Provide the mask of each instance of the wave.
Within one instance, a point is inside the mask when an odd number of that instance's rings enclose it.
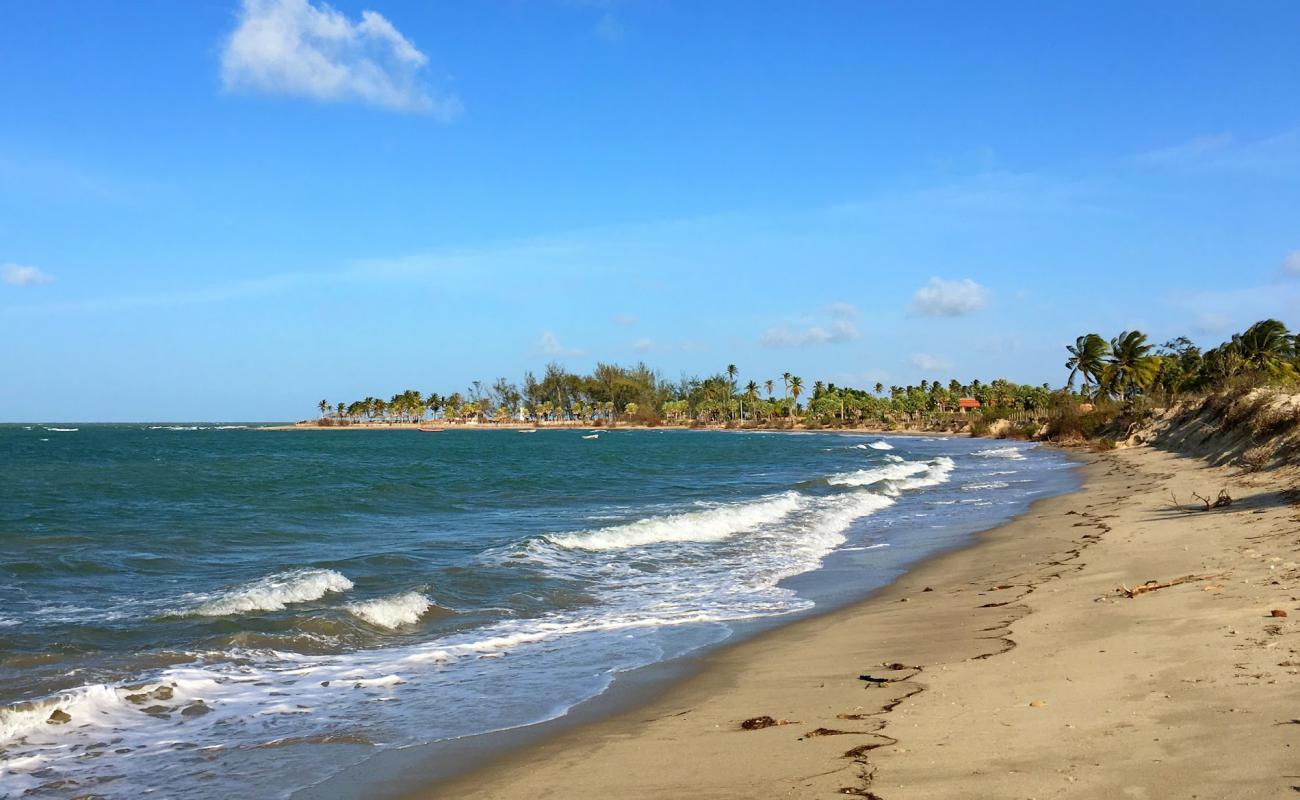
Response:
[[[704,510],[643,519],[623,525],[569,534],[558,534],[545,537],[550,542],[565,549],[614,550],[671,542],[717,541],[741,532],[776,522],[800,509],[803,502],[795,492],[786,493],[752,502],[714,507]]]
[[[990,481],[988,482],[967,484],[961,488],[965,491],[973,491],[993,489],[999,489],[1008,488],[1010,484],[1006,482],[998,481]]]
[[[414,624],[432,607],[433,603],[429,598],[418,592],[412,591],[396,595],[348,604],[345,608],[353,615],[375,626],[391,629]]]
[[[874,442],[857,444],[852,446],[855,449],[871,449],[885,451],[894,449],[894,447],[888,443],[882,440]]]
[[[1001,458],[1013,460],[1022,460],[1025,458],[1022,448],[1011,447],[1007,447],[991,448],[973,452],[972,455],[985,458]]]
[[[282,611],[289,604],[314,601],[332,592],[345,592],[353,589],[353,583],[341,573],[327,569],[299,569],[272,574],[205,600],[181,615],[214,616],[225,616],[254,611]]]
[[[48,427],[44,427],[44,430],[54,432],[78,432],[80,428]]]
[[[881,467],[877,467],[836,474],[826,478],[831,485],[856,487],[861,486],[867,486],[887,480],[901,480],[925,471],[929,469],[931,465],[924,462],[916,462],[900,460]]]

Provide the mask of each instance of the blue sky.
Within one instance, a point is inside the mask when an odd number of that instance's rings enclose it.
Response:
[[[1159,341],[1183,333],[1210,344],[1266,315],[1300,328],[1300,8],[1293,2],[882,3],[673,2],[646,0],[416,2],[412,0],[12,3],[0,11],[0,328],[3,344],[0,420],[281,419],[308,416],[319,398],[346,399],[410,389],[447,392],[558,360],[574,369],[644,359],[670,377],[739,365],[743,380],[795,375],[857,385],[971,377],[1062,382],[1063,346],[1081,333],[1139,327]]]

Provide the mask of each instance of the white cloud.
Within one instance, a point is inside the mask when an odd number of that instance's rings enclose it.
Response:
[[[1282,265],[1283,272],[1292,275],[1300,275],[1300,249],[1290,251],[1283,260]]]
[[[537,342],[537,348],[542,354],[553,356],[573,356],[582,355],[584,351],[563,346],[554,332],[550,331],[544,331],[539,338]]]
[[[918,353],[911,356],[910,361],[912,365],[921,370],[927,371],[946,370],[952,368],[952,363],[950,359],[925,353]]]
[[[928,284],[917,291],[912,302],[912,312],[921,316],[940,317],[958,316],[979,310],[986,305],[989,293],[987,289],[969,278],[950,282],[934,276]]]
[[[7,263],[0,266],[0,278],[5,283],[16,286],[25,287],[51,283],[55,278],[37,267]]]
[[[1209,334],[1220,333],[1228,329],[1231,323],[1229,319],[1223,314],[1211,312],[1207,312],[1198,316],[1194,321],[1192,325],[1194,332],[1201,334]]]
[[[656,343],[653,339],[643,337],[634,342],[633,347],[634,350],[639,353],[644,353],[656,349]]]
[[[843,302],[836,302],[827,307],[827,313],[832,317],[836,319],[843,319],[847,320],[857,318],[859,314],[858,308],[852,304]]]
[[[630,314],[619,314],[612,317],[613,320],[616,324],[624,326],[631,326],[636,325],[639,321],[637,316]]]
[[[777,348],[800,347],[839,343],[859,338],[858,328],[852,323],[843,319],[832,322],[829,326],[814,325],[801,329],[797,329],[782,325],[770,328],[763,333],[759,343],[766,347]]]
[[[428,113],[445,121],[456,117],[462,108],[459,100],[452,94],[436,94],[418,79],[428,59],[382,15],[365,9],[356,23],[326,4],[315,5],[309,0],[244,0],[238,26],[227,41],[221,57],[224,88],[306,97],[321,101],[359,100],[395,110]]]

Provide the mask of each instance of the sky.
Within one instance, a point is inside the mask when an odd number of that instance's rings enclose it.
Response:
[[[1182,334],[1210,346],[1265,316],[1300,326],[1300,5],[1293,2],[814,2],[622,0],[229,0],[11,1],[0,8],[0,421],[283,420],[313,416],[317,402],[390,395],[407,388],[447,393],[559,362],[574,370],[643,360],[671,379],[738,366],[741,382],[794,375],[862,387],[954,378],[1064,383],[1065,346],[1080,334],[1140,328],[1159,342]]]

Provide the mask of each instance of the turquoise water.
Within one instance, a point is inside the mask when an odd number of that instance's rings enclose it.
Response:
[[[861,596],[911,563],[1022,510],[1031,500],[1075,485],[1068,462],[1055,450],[969,439],[644,430],[602,432],[593,440],[580,431],[384,431],[278,432],[214,425],[73,425],[0,426],[0,796],[283,797],[382,750],[507,728],[551,718],[605,689],[617,673],[727,639],[737,621],[802,613],[831,597]],[[71,719],[50,723],[56,708]]]

